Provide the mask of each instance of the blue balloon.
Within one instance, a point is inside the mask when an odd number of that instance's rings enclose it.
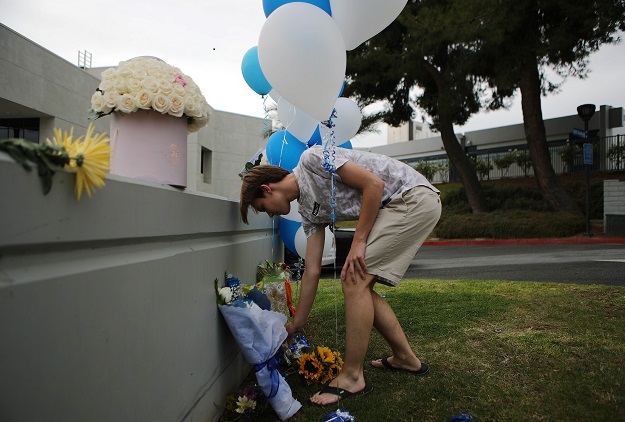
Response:
[[[353,149],[353,146],[350,140],[348,140],[348,141],[338,146],[341,148],[349,149]]]
[[[245,54],[242,60],[241,68],[243,76],[246,82],[254,91],[260,95],[267,95],[272,89],[272,87],[265,77],[259,63],[258,52],[258,47],[256,46],[248,50]]]
[[[295,236],[302,223],[281,217],[279,225],[280,237],[287,248],[293,253],[297,254],[294,241],[295,241]]]
[[[298,163],[301,155],[308,148],[305,144],[301,142],[294,136],[287,131],[281,130],[271,135],[266,146],[266,155],[268,160],[271,165],[279,166],[291,172]]]
[[[266,17],[268,17],[274,10],[283,5],[289,3],[293,2],[297,2],[308,3],[318,7],[325,11],[328,15],[332,16],[331,11],[330,0],[268,0],[263,0],[263,9]]]

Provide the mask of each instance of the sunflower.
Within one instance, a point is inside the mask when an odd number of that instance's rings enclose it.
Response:
[[[318,381],[322,374],[323,369],[322,365],[318,360],[314,352],[306,354],[303,354],[298,361],[300,367],[299,372],[301,374],[311,383]]]
[[[341,371],[341,366],[340,366],[336,364],[331,364],[333,365],[328,366],[324,372],[323,378],[319,380],[321,384],[325,384],[330,381],[337,377]]]
[[[319,359],[325,364],[325,363],[329,363],[331,364],[335,362],[335,356],[332,351],[328,347],[322,346],[317,346],[317,351],[319,355]]]
[[[96,186],[100,188],[104,186],[104,181],[106,174],[110,168],[110,140],[104,133],[94,136],[95,126],[90,123],[83,141],[83,136],[73,139],[73,128],[68,132],[63,132],[59,129],[54,129],[55,136],[53,141],[47,140],[50,145],[55,145],[64,149],[68,154],[70,158],[70,162],[65,167],[66,170],[76,173],[75,195],[79,201],[84,190],[90,198]]]
[[[343,360],[341,357],[340,352],[336,351],[333,352],[333,353],[335,357],[335,361],[336,363],[339,367],[339,372],[343,365]]]

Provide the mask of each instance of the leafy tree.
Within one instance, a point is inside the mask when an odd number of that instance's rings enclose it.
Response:
[[[520,89],[525,133],[537,181],[546,202],[552,210],[576,213],[580,211],[574,200],[561,185],[551,165],[541,105],[541,96],[557,91],[564,80],[570,76],[584,78],[588,72],[588,56],[603,44],[618,42],[617,32],[625,29],[625,0],[600,0],[589,2],[569,0],[510,1],[492,0],[484,2],[484,13],[480,22],[483,28],[480,47],[481,67],[475,69],[478,75],[483,76],[500,89]],[[550,80],[546,73],[550,69],[561,78],[560,82]]]
[[[478,177],[455,133],[453,126],[465,124],[470,116],[485,108],[494,109],[504,106],[504,99],[514,91],[504,89],[491,89],[483,77],[470,73],[475,65],[477,45],[481,24],[475,17],[481,14],[483,0],[424,0],[409,2],[397,20],[382,32],[349,53],[347,65],[348,82],[344,92],[349,96],[355,97],[362,107],[381,101],[385,104],[384,109],[373,114],[368,118],[395,126],[411,119],[417,108],[431,118],[431,127],[439,131],[449,159],[460,176],[474,214],[488,210]],[[415,96],[414,87],[419,87],[422,92]]]
[[[494,160],[494,162],[498,169],[501,170],[501,178],[506,177],[512,164],[516,163],[516,156],[514,151],[508,150],[508,152],[503,154],[498,155]]]
[[[522,169],[525,177],[527,177],[529,172],[533,165],[531,160],[531,156],[527,150],[517,151],[515,149],[515,161],[518,166]]]
[[[471,162],[476,172],[481,180],[489,176],[491,170],[493,170],[493,165],[487,160],[480,159],[476,157],[470,157]]]
[[[606,154],[607,158],[611,160],[615,165],[617,171],[621,170],[622,166],[625,161],[625,144],[621,144],[617,142],[617,143],[611,146],[608,150]]]

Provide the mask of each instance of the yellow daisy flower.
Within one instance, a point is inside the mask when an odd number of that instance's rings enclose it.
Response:
[[[76,173],[75,195],[79,201],[84,190],[90,198],[96,186],[100,188],[104,186],[104,180],[110,168],[110,140],[105,133],[94,136],[95,126],[90,123],[83,141],[82,135],[74,140],[73,133],[73,127],[69,132],[56,128],[54,129],[55,137],[51,142],[48,138],[47,143],[51,145],[61,147],[66,151],[70,158],[70,162],[65,167],[66,170]]]

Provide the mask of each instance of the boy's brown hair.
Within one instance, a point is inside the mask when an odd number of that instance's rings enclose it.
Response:
[[[261,188],[262,184],[276,183],[280,181],[289,174],[289,171],[278,166],[265,165],[262,165],[251,168],[245,175],[242,180],[243,181],[240,194],[240,210],[242,221],[248,225],[248,210],[251,204],[254,199],[264,197],[264,192]]]

